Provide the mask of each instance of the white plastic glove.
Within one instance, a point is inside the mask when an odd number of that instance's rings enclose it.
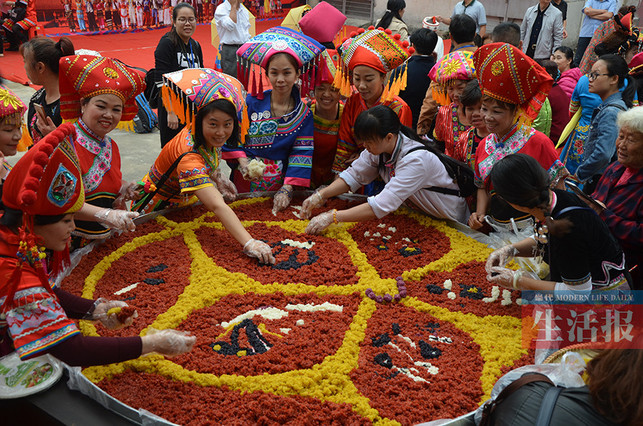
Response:
[[[311,214],[313,209],[323,206],[325,201],[322,196],[318,189],[314,194],[305,199],[303,203],[302,202],[301,217],[303,219],[308,219]]]
[[[491,274],[491,268],[496,267],[504,267],[508,262],[512,260],[514,256],[518,253],[517,249],[512,245],[507,245],[491,253],[487,260],[485,267],[487,274]]]
[[[513,285],[514,279],[514,275],[516,271],[507,268],[496,266],[492,266],[487,273],[487,280],[492,283],[509,289],[514,289]]]
[[[234,201],[236,198],[238,193],[235,185],[231,182],[229,178],[223,174],[219,169],[216,173],[213,179],[216,186],[219,191],[227,203]]]
[[[134,319],[138,317],[138,313],[136,311],[131,315],[122,321],[119,318],[119,314],[115,313],[108,314],[110,309],[128,307],[127,303],[120,301],[111,301],[100,297],[96,302],[96,306],[91,319],[95,321],[100,321],[105,328],[112,330],[119,329],[131,325]]]
[[[241,157],[236,161],[238,161],[238,165],[237,169],[245,180],[252,180],[249,178],[248,165],[250,161],[247,157]]]
[[[287,208],[292,198],[292,187],[289,185],[284,185],[275,195],[273,201],[273,208],[272,212],[274,214]]]
[[[180,355],[191,351],[196,341],[196,336],[192,336],[191,333],[170,329],[158,330],[150,327],[146,336],[142,336],[143,344],[143,353],[155,352],[170,357]]]
[[[306,233],[317,235],[323,231],[334,222],[334,211],[328,211],[318,215],[311,219],[308,225],[305,230]]]
[[[136,201],[141,198],[142,194],[141,188],[138,182],[124,182],[119,191],[119,195],[112,204],[116,209],[127,210],[126,203],[128,201]]]
[[[102,209],[94,215],[101,224],[108,228],[113,228],[122,231],[134,231],[136,227],[133,221],[140,214],[137,212],[133,212],[125,210],[109,209]]]
[[[495,266],[490,268],[490,272],[488,272],[487,279],[490,282],[509,289],[521,290],[520,281],[523,277],[539,280],[539,278],[531,272],[520,269],[518,270],[513,270],[506,268]]]
[[[269,245],[262,241],[254,239],[249,239],[245,244],[243,248],[243,253],[250,257],[258,258],[260,263],[265,264],[275,264],[275,259],[272,253],[271,247]]]

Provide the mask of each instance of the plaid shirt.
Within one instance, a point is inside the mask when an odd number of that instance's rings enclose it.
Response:
[[[615,162],[606,169],[592,197],[604,203],[607,207],[600,215],[623,247],[631,267],[636,264],[638,256],[639,268],[643,267],[640,263],[643,249],[643,168],[634,174],[625,184],[617,185],[626,168],[621,163]]]

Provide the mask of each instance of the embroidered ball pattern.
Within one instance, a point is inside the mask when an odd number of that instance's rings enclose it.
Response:
[[[450,248],[449,238],[443,233],[434,228],[426,228],[408,216],[392,214],[387,216],[379,221],[371,221],[359,223],[350,229],[349,233],[358,244],[361,251],[367,255],[370,264],[374,266],[382,277],[391,278],[401,275],[403,271],[413,269],[430,263],[438,259],[448,252]]]
[[[497,313],[502,304],[503,314],[520,318],[521,308],[515,301],[520,298],[520,291],[510,291],[498,286],[493,286],[486,278],[485,263],[474,261],[460,265],[450,272],[443,272],[431,271],[422,279],[418,281],[407,280],[405,284],[409,295],[430,304],[437,304],[452,310],[470,313],[480,316],[493,315]]]
[[[365,338],[360,345],[359,367],[350,375],[360,392],[370,399],[371,405],[379,411],[382,416],[395,419],[403,424],[415,424],[431,419],[454,418],[478,407],[474,401],[483,393],[478,378],[482,370],[483,360],[480,355],[480,348],[470,336],[449,323],[407,307],[388,305],[379,308],[369,320]]]
[[[277,260],[273,266],[259,264],[256,259],[243,256],[239,244],[225,231],[214,230],[204,227],[195,232],[206,254],[212,258],[216,264],[230,271],[244,273],[249,277],[266,284],[279,283],[304,283],[310,285],[345,285],[357,283],[357,268],[352,264],[345,247],[340,243],[322,236],[315,236],[290,232],[274,226],[268,227],[263,224],[256,224],[247,228],[253,237],[264,241],[273,247],[273,254]],[[287,240],[291,245],[299,242],[314,244],[310,249],[294,247],[281,242]],[[328,271],[333,271],[332,277],[328,276]]]
[[[319,296],[312,294],[289,296],[279,293],[267,295],[248,294],[226,296],[214,305],[192,313],[181,325],[180,329],[192,331],[197,337],[197,344],[190,353],[178,357],[173,360],[187,369],[212,374],[234,374],[246,376],[283,373],[291,370],[306,369],[322,362],[325,357],[334,354],[339,347],[356,311],[360,298],[358,294],[347,296]]]
[[[143,408],[178,424],[329,423],[355,424],[378,423],[408,424],[464,414],[486,399],[501,373],[533,360],[533,352],[523,348],[515,296],[510,294],[513,304],[489,303],[482,309],[478,289],[485,295],[491,290],[482,280],[481,263],[492,251],[440,222],[404,209],[379,221],[332,225],[319,237],[303,233],[308,222],[297,218],[299,199],[287,211],[272,215],[272,199],[244,199],[230,204],[252,235],[273,245],[278,267],[260,266],[256,260],[243,256],[240,245],[231,238],[214,216],[202,207],[192,207],[140,225],[135,233],[118,235],[86,256],[63,284],[86,297],[135,295],[140,318],[117,335],[130,335],[149,326],[190,331],[198,337],[193,352],[171,359],[153,355],[117,364],[86,368],[82,373],[113,396],[134,407]],[[82,321],[79,328],[87,335],[111,335],[101,327]],[[341,200],[332,200],[313,213],[356,204]],[[432,286],[451,279],[451,291],[431,293]],[[373,297],[401,295],[397,303],[377,303]],[[138,281],[144,282],[129,290],[122,277]],[[397,285],[401,275],[405,287]]]

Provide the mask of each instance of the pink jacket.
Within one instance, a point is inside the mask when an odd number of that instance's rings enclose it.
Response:
[[[562,73],[562,74],[557,83],[569,98],[571,98],[574,89],[578,81],[583,74],[580,68],[573,68]]]

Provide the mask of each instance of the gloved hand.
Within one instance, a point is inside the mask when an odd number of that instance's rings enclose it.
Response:
[[[302,205],[301,214],[301,219],[308,219],[311,214],[313,209],[320,207],[324,204],[325,201],[320,192],[317,189],[314,194],[305,199]]]
[[[142,194],[141,188],[138,182],[123,182],[123,183],[119,191],[119,195],[113,203],[113,207],[117,209],[123,210],[127,210],[126,203],[128,201],[136,201],[141,198]]]
[[[317,235],[323,231],[334,222],[334,211],[328,211],[318,215],[311,219],[308,225],[305,230],[306,233]]]
[[[487,280],[492,283],[509,289],[513,289],[514,275],[516,271],[507,268],[496,266],[492,266],[487,273]]]
[[[518,252],[516,248],[512,245],[507,245],[493,252],[492,252],[487,261],[485,267],[487,273],[490,274],[492,267],[504,267]]]
[[[135,310],[133,314],[121,321],[117,313],[108,313],[110,309],[128,307],[127,303],[120,301],[111,301],[100,297],[96,302],[96,306],[91,319],[95,321],[100,321],[106,329],[115,330],[131,325],[133,321],[138,315]]]
[[[260,263],[265,264],[275,264],[275,259],[272,253],[271,247],[269,245],[262,241],[254,239],[249,239],[245,244],[243,248],[243,253],[250,257],[258,258]]]
[[[234,201],[236,198],[238,193],[235,185],[231,182],[229,178],[223,174],[220,170],[217,170],[213,180],[219,191],[227,203]]]
[[[132,220],[140,215],[138,212],[131,212],[126,210],[108,209],[102,209],[94,215],[101,224],[108,228],[113,228],[122,231],[135,231],[136,226]]]
[[[537,275],[531,272],[520,269],[516,270],[495,266],[490,268],[487,276],[487,280],[494,284],[496,284],[506,288],[519,290],[521,289],[520,282],[521,278],[529,278],[538,280],[539,279]]]
[[[273,208],[272,212],[274,214],[287,208],[292,198],[292,187],[289,185],[283,185],[281,189],[275,194],[273,201]]]
[[[142,354],[146,354],[151,352],[155,352],[168,357],[180,355],[191,351],[196,341],[196,336],[192,336],[189,332],[185,332],[171,329],[158,330],[150,327],[146,336],[142,336],[143,346]]]
[[[245,180],[252,180],[249,178],[248,165],[250,161],[247,157],[241,157],[237,159],[238,163],[237,169]]]

